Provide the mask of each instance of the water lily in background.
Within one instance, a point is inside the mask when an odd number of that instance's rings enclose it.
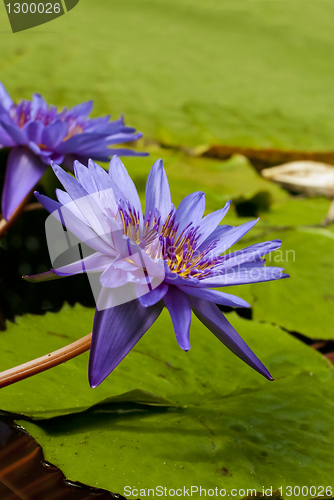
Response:
[[[109,116],[92,119],[88,117],[93,107],[93,101],[86,102],[78,105],[69,110],[65,108],[60,113],[55,106],[49,106],[39,94],[34,94],[32,101],[24,100],[15,104],[2,84],[0,82],[0,147],[11,149],[8,159],[2,198],[2,214],[7,221],[12,214],[40,179],[48,166],[53,161],[64,165],[71,170],[75,158],[86,164],[89,158],[101,161],[108,161],[112,154],[127,155],[141,154],[128,149],[120,148],[110,150],[109,146],[120,144],[139,139],[143,134],[135,133],[135,129],[125,125],[122,117],[115,121],[109,121]]]
[[[256,224],[256,220],[234,227],[220,224],[229,208],[230,202],[223,208],[204,217],[205,195],[201,192],[192,193],[182,200],[177,209],[173,206],[166,174],[161,159],[154,164],[149,174],[146,187],[146,208],[143,214],[136,188],[119,158],[115,156],[110,162],[109,173],[91,160],[87,168],[76,161],[74,169],[76,179],[54,164],[53,169],[66,191],[57,190],[58,202],[36,193],[36,197],[45,208],[56,216],[63,211],[65,215],[67,229],[94,249],[94,253],[78,261],[31,278],[36,281],[81,273],[100,271],[101,297],[109,289],[123,286],[131,282],[140,288],[143,284],[142,275],[138,274],[141,260],[147,284],[151,283],[159,273],[153,263],[162,262],[165,269],[159,285],[127,303],[104,309],[96,308],[93,328],[89,367],[89,380],[92,387],[99,385],[116,367],[157,319],[165,306],[169,311],[179,346],[187,352],[190,348],[189,337],[192,311],[216,337],[241,359],[268,379],[272,380],[270,373],[239,335],[220,310],[216,304],[235,307],[250,307],[243,299],[211,288],[274,280],[286,277],[281,268],[264,266],[264,255],[280,247],[281,241],[277,240],[261,243],[227,254],[227,250],[245,235]]]

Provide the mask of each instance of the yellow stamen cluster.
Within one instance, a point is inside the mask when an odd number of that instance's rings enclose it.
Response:
[[[124,216],[124,212],[120,208],[119,212],[124,230],[124,234],[137,244],[142,245],[148,255],[153,258],[163,258],[172,272],[184,278],[190,277],[205,277],[209,275],[211,268],[215,265],[215,261],[202,259],[205,255],[205,251],[200,253],[196,252],[196,246],[194,243],[194,233],[187,234],[187,228],[177,235],[177,227],[172,220],[173,214],[169,214],[164,223],[158,231],[155,228],[157,224],[157,220],[153,217],[150,221],[147,221],[144,228],[140,227],[139,217],[129,209]]]
[[[204,262],[198,266],[198,264],[203,257],[203,252],[197,255],[194,255],[195,249],[196,248],[192,240],[193,235],[189,236],[184,235],[185,229],[178,237],[174,224],[170,224],[171,214],[169,214],[160,232],[164,238],[176,238],[172,248],[167,249],[167,253],[166,262],[172,272],[176,273],[182,277],[188,277],[191,273],[192,277],[206,276],[208,273],[204,274],[205,269],[212,267],[212,262]],[[184,248],[186,244],[186,251],[184,254]]]

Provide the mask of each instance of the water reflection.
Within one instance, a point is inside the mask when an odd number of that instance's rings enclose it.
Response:
[[[21,427],[15,424],[10,417],[2,415],[0,419],[0,500],[123,500],[127,500],[122,496],[104,490],[90,487],[79,483],[75,483],[67,480],[59,468],[45,461],[42,449],[34,439]]]

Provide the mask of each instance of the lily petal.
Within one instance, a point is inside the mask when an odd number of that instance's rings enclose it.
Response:
[[[93,101],[91,100],[77,105],[70,109],[66,114],[67,117],[76,118],[80,117],[84,118],[91,113],[91,112],[93,108]]]
[[[106,138],[103,134],[95,132],[84,132],[80,134],[74,135],[65,141],[63,141],[58,145],[57,150],[59,153],[66,154],[76,153],[80,156],[83,151],[88,150],[93,147],[96,148],[98,142],[107,144]]]
[[[28,145],[29,148],[38,158],[41,153],[41,150],[37,144],[29,140]],[[42,158],[39,159],[42,161]],[[47,159],[48,163],[49,163],[49,158],[48,161]],[[43,163],[45,163],[44,161]]]
[[[23,147],[16,147],[11,150],[8,158],[2,200],[2,210],[3,216],[7,221],[18,206],[33,188],[43,175],[47,167],[34,153],[27,148]]]
[[[59,279],[66,276],[58,276],[52,268],[51,270],[43,273],[41,273],[34,275],[23,275],[22,278],[26,281],[34,283],[48,281]]]
[[[236,243],[257,223],[259,219],[255,219],[257,220],[247,222],[230,230],[223,235],[221,241],[217,245],[214,251],[215,255],[219,255],[223,253]]]
[[[126,156],[139,156],[144,157],[150,155],[148,154],[150,153],[137,151],[126,148],[111,148],[109,149],[110,153],[108,156],[108,159],[111,155]],[[107,161],[105,160],[100,160],[97,158],[96,157],[97,160],[102,161]]]
[[[289,275],[281,272],[285,269],[277,267],[259,267],[263,265],[263,261],[259,261],[257,266],[256,263],[251,263],[251,265],[243,264],[242,267],[230,268],[226,271],[214,277],[200,280],[197,286],[200,287],[220,287],[254,283],[268,281],[272,281],[289,277]]]
[[[163,166],[162,160],[157,160],[153,165],[148,176],[146,187],[145,221],[149,220],[149,217],[155,214],[155,210],[157,209],[163,221],[166,219],[172,208],[170,191],[166,173]]]
[[[261,257],[279,248],[282,244],[281,240],[273,240],[271,241],[258,243],[227,255],[221,266],[218,267],[222,269],[229,267],[239,266],[245,263],[249,263],[257,261]]]
[[[39,112],[42,110],[42,112],[47,112],[48,108],[48,106],[46,102],[43,97],[39,94],[34,92],[31,104],[31,117],[34,121]]]
[[[102,239],[84,222],[76,216],[73,212],[69,210],[67,205],[65,206],[35,191],[35,197],[53,216],[81,241],[98,252],[109,255],[111,251],[110,245]]]
[[[94,185],[96,186],[96,191],[102,191],[106,190],[113,189],[114,185],[105,169],[104,169],[90,159],[88,162],[88,170]]]
[[[170,314],[172,321],[177,341],[182,350],[188,351],[190,348],[189,336],[191,321],[191,307],[188,298],[182,291],[175,287],[170,286],[164,298],[165,304]]]
[[[28,139],[26,133],[16,125],[14,123],[9,117],[8,115],[2,115],[0,119],[1,126],[14,141],[17,145],[25,145],[28,143]]]
[[[263,364],[257,357],[224,316],[216,305],[202,299],[191,297],[190,301],[195,314],[206,327],[227,347],[236,355],[247,364],[269,380],[273,380],[273,379],[266,367]]]
[[[105,270],[111,264],[114,259],[110,256],[104,255],[99,252],[95,253],[70,264],[60,267],[56,267],[52,270],[60,277],[91,272],[101,272]]]
[[[140,132],[138,132],[134,134],[124,133],[118,133],[111,135],[107,137],[108,143],[110,145],[114,145],[122,143],[131,141],[135,141],[141,138],[143,134]]]
[[[40,144],[42,139],[42,133],[44,129],[44,125],[40,122],[30,121],[23,128],[24,132],[25,132],[28,139],[28,141],[30,141],[37,144]]]
[[[94,321],[89,363],[89,381],[92,388],[97,387],[116,367],[125,357],[145,333],[149,329],[159,316],[163,308],[162,301],[150,307],[143,307],[137,299],[130,302],[100,311],[96,310]]]
[[[56,175],[84,217],[97,234],[107,242],[110,238],[110,228],[96,201],[98,197],[88,193],[75,178],[68,174],[61,168],[57,165],[53,164],[52,167]]]
[[[64,138],[66,133],[67,127],[65,122],[60,120],[56,120],[45,127],[42,133],[41,143],[47,147],[51,149],[56,150],[57,147],[61,142]]]
[[[0,81],[0,105],[5,111],[9,111],[9,110],[14,103],[13,102],[10,96],[2,83]]]
[[[142,210],[140,201],[137,190],[133,182],[123,164],[117,155],[114,155],[110,162],[109,169],[109,174],[114,183],[116,184],[118,183],[121,188],[123,196],[124,201],[128,201],[133,208],[137,211],[140,216],[141,221],[142,219]]]
[[[209,214],[203,218],[199,225],[199,230],[200,236],[197,241],[197,245],[200,246],[213,232],[221,221],[225,216],[229,209],[231,202],[232,201],[228,201],[223,209],[213,212]]]
[[[2,127],[0,122],[0,147],[13,147],[17,144],[15,142]],[[0,109],[0,114],[1,112],[1,107]]]
[[[177,287],[184,293],[218,304],[230,307],[246,307],[244,308],[252,307],[246,301],[236,296],[219,291],[215,290],[200,288],[194,288],[196,287],[178,285]]]
[[[198,246],[197,250],[200,252],[204,251],[211,243],[215,241],[219,242],[220,239],[228,232],[235,227],[227,225],[220,225]]]
[[[166,294],[168,290],[168,284],[163,282],[159,286],[148,293],[145,294],[138,297],[138,299],[143,307],[148,307],[153,305],[160,301]]]
[[[175,213],[175,222],[179,223],[178,232],[179,235],[189,224],[189,221],[191,221],[193,226],[198,226],[201,220],[204,213],[205,207],[205,196],[203,192],[194,192],[185,197],[181,202],[178,207]]]
[[[66,206],[69,210],[73,212],[74,215],[80,219],[87,225],[87,221],[86,220],[79,209],[75,204],[70,196],[66,191],[62,191],[61,189],[56,188],[56,196],[61,205]]]

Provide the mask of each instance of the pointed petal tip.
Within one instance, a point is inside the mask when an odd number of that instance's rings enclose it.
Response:
[[[39,191],[34,191],[34,193],[33,193],[35,197],[38,201],[38,202],[42,203],[43,195],[38,192]]]
[[[186,346],[184,346],[180,345],[180,344],[179,342],[179,347],[185,352],[188,352],[191,348],[190,344]]]
[[[260,374],[264,376],[267,380],[272,381],[274,381],[274,379],[268,370],[263,364],[261,368],[259,371]]]
[[[51,166],[55,174],[61,170],[62,171],[63,169],[57,164],[53,162],[52,161]]]
[[[88,378],[89,384],[92,389],[95,389],[101,385],[108,377],[112,372],[111,372],[106,376],[102,377],[97,373],[91,373],[89,369]]]
[[[161,159],[157,159],[159,160],[156,160],[152,167],[153,168],[160,169],[164,169],[163,162],[163,160]]]
[[[93,381],[89,380],[89,384],[92,389],[93,389],[97,388],[99,384],[95,384]]]
[[[120,165],[124,168],[125,168],[123,163],[118,154],[113,154],[111,158],[109,164],[109,174],[114,165]]]
[[[22,277],[25,281],[30,282],[36,283],[37,282],[49,281],[61,278],[66,276],[60,276],[53,270],[55,269],[51,269],[51,270],[46,272],[34,275],[22,275]]]
[[[97,388],[102,382],[104,380],[100,380],[96,373],[93,373],[93,370],[90,364],[89,363],[88,375],[88,379],[90,387],[93,389]]]
[[[78,160],[74,160],[73,164],[74,168],[78,165],[82,165],[81,164]],[[88,161],[91,161],[90,157]]]

